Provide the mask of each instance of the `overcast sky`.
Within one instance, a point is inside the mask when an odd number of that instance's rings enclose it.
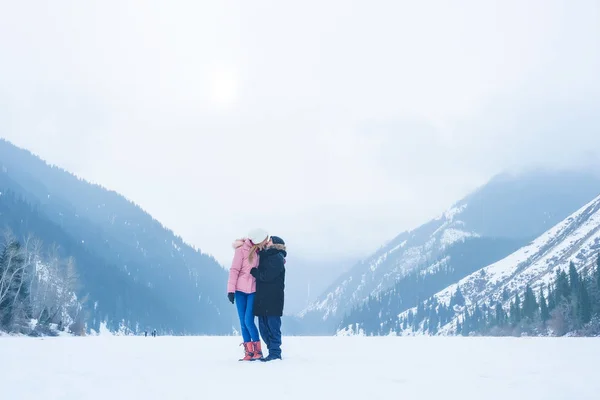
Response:
[[[284,237],[293,250],[307,257],[364,256],[397,234],[430,219],[498,172],[535,166],[588,167],[600,160],[600,4],[599,0],[439,1],[177,1],[0,1],[0,135],[53,163],[127,196],[193,244],[228,264],[232,255],[230,242],[258,225]]]

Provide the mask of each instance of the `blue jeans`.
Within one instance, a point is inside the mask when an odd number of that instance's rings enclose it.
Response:
[[[282,342],[281,327],[281,317],[277,316],[259,316],[259,326],[261,335],[269,351],[269,357],[281,357],[281,346]]]
[[[235,291],[235,302],[237,306],[238,315],[240,320],[241,329],[244,342],[256,342],[260,340],[258,331],[254,321],[253,308],[255,293],[249,294],[239,291]]]

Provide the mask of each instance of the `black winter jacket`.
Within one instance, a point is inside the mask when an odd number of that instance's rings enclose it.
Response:
[[[260,252],[259,255],[259,263],[258,267],[251,270],[251,274],[256,278],[256,291],[253,311],[255,316],[283,316],[284,300],[285,278],[285,258],[287,255],[284,245],[273,245],[273,246]]]

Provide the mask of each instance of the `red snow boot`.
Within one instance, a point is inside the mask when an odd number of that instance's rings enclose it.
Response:
[[[263,358],[263,356],[261,348],[261,344],[260,340],[256,342],[252,342],[253,346],[253,355],[252,360],[259,360]]]
[[[253,359],[254,354],[253,349],[253,342],[245,342],[240,345],[244,345],[245,355],[242,359],[238,360],[240,361],[252,361]]]

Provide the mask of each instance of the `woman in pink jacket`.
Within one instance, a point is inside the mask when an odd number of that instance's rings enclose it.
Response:
[[[261,344],[258,330],[255,324],[253,310],[254,299],[256,290],[256,282],[254,277],[250,273],[251,269],[258,265],[258,252],[269,241],[268,233],[264,230],[258,229],[251,232],[246,239],[238,240],[234,242],[235,253],[230,270],[227,288],[229,301],[233,304],[236,304],[244,343],[245,355],[240,361],[249,361],[261,359],[262,355]]]

